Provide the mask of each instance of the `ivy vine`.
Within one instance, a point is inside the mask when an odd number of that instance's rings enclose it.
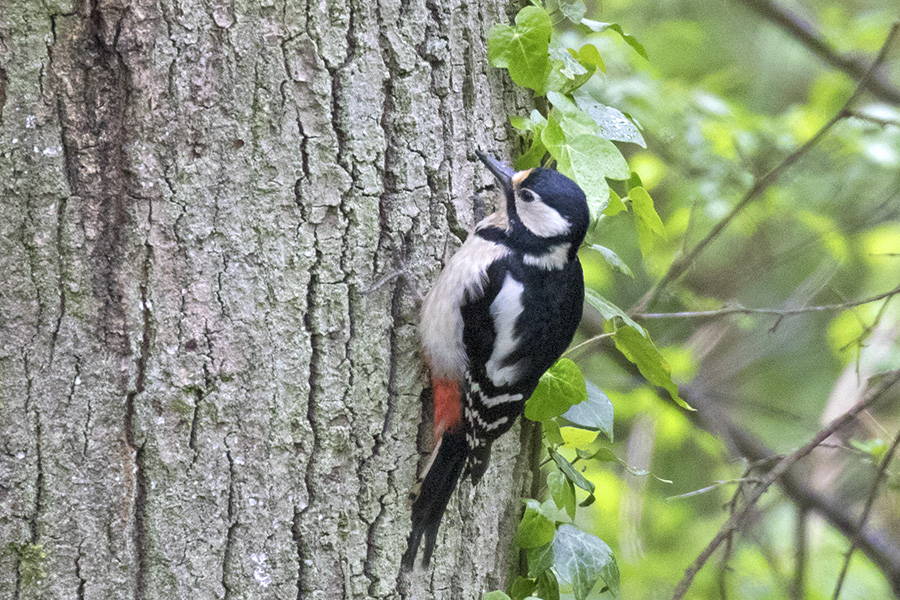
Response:
[[[646,146],[638,124],[628,115],[595,99],[583,86],[599,72],[605,72],[604,62],[591,37],[609,32],[617,33],[632,49],[646,59],[644,47],[617,23],[602,23],[585,18],[586,8],[582,0],[532,0],[533,4],[520,9],[513,24],[494,24],[488,35],[488,59],[493,66],[506,69],[515,84],[533,91],[543,109],[509,118],[512,125],[524,138],[526,150],[514,163],[517,170],[554,164],[557,170],[574,180],[585,192],[592,215],[592,238],[601,220],[627,211],[632,213],[640,249],[646,258],[656,238],[667,235],[652,199],[614,142],[626,142]],[[650,474],[627,466],[607,445],[613,441],[613,406],[605,392],[585,379],[577,364],[563,357],[543,376],[536,391],[526,403],[525,416],[542,425],[548,495],[544,500],[527,498],[516,541],[527,556],[528,570],[513,581],[508,590],[485,593],[483,600],[560,599],[561,588],[578,600],[586,600],[593,593],[619,594],[619,574],[613,552],[604,541],[575,525],[577,509],[594,503],[596,488],[578,467],[588,461],[617,462],[636,475]],[[604,317],[606,333],[624,357],[635,365],[650,384],[663,388],[682,408],[691,409],[680,397],[669,367],[647,330],[594,290],[586,289],[586,301]],[[574,427],[597,433],[593,442],[572,452],[564,449],[563,427]],[[632,277],[631,270],[614,251],[588,239],[587,247],[597,251],[615,269]],[[579,47],[568,47],[556,31],[562,25],[579,33]]]

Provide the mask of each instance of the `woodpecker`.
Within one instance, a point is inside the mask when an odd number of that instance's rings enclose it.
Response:
[[[584,295],[583,275],[577,252],[587,232],[590,218],[584,192],[573,181],[552,169],[536,168],[516,172],[478,151],[477,155],[500,184],[503,194],[496,211],[479,222],[457,253],[452,256],[424,300],[421,311],[420,336],[433,387],[435,447],[410,496],[412,503],[412,529],[401,566],[408,571],[413,567],[423,535],[425,539],[422,564],[427,567],[432,556],[441,519],[463,469],[475,486],[487,470],[492,442],[511,428],[542,376],[569,346],[582,315]]]

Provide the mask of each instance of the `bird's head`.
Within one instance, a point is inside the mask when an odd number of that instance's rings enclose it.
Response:
[[[499,161],[478,151],[477,155],[499,182],[505,195],[510,237],[523,236],[527,238],[537,238],[536,242],[565,241],[571,243],[574,252],[580,246],[588,229],[590,217],[585,194],[575,182],[555,170],[540,168],[535,168],[516,172]]]

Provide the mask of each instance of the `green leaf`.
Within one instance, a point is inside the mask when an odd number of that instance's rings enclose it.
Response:
[[[601,71],[605,72],[606,70],[604,62],[596,47],[592,44],[586,44],[577,51],[576,55],[580,63],[585,66],[590,65]]]
[[[555,116],[558,117],[560,126],[564,133],[566,139],[570,139],[582,134],[599,135],[600,131],[596,123],[582,110],[578,107],[568,95],[555,91],[547,91],[547,98],[553,106],[559,113]]]
[[[608,206],[602,213],[609,216],[613,216],[627,209],[626,205],[623,202],[618,194],[614,190],[610,189],[610,198]]]
[[[494,67],[507,68],[513,81],[518,85],[532,89],[539,94],[543,94],[550,67],[548,52],[552,27],[551,19],[544,9],[536,6],[527,6],[517,13],[514,27],[502,24],[494,25],[488,33],[488,60]]]
[[[626,325],[634,328],[643,336],[649,335],[644,328],[631,319],[625,312],[605,299],[592,289],[588,288],[585,291],[585,298],[590,305],[600,312],[604,319],[608,321],[612,321],[617,318],[622,319]]]
[[[584,460],[596,460],[600,462],[620,462],[618,458],[612,450],[604,446],[600,446],[592,450],[579,449],[576,451],[578,456]]]
[[[637,187],[644,187],[641,178],[637,172],[632,172],[627,184],[629,191]]]
[[[544,436],[547,442],[554,447],[562,445],[565,443],[560,431],[560,428],[556,420],[551,419],[542,422],[542,427]]]
[[[604,433],[610,441],[613,441],[613,419],[614,413],[612,403],[606,394],[591,382],[586,381],[587,397],[586,401],[573,406],[559,418],[568,424],[581,428]]]
[[[559,9],[567,19],[576,24],[578,24],[584,17],[586,13],[586,8],[585,3],[581,0],[556,0]]]
[[[664,226],[654,207],[653,201],[644,188],[639,186],[631,189],[628,196],[631,202],[637,228],[639,245],[642,255],[646,258],[652,250],[654,242],[654,234],[667,240],[667,234]]]
[[[575,519],[576,501],[574,486],[570,480],[561,472],[553,472],[547,475],[547,483],[552,497],[557,507],[566,511],[570,518]]]
[[[487,593],[483,595],[482,600],[511,600],[509,596],[505,593],[499,590],[495,590]]]
[[[536,590],[540,598],[544,600],[560,600],[559,584],[555,575],[552,570],[548,568],[543,571],[537,578],[536,583]]]
[[[852,447],[865,453],[870,455],[874,459],[879,459],[886,453],[888,446],[886,442],[879,438],[866,441],[865,442],[851,438],[850,443]]]
[[[609,546],[598,538],[570,525],[561,525],[553,539],[554,568],[558,576],[571,585],[576,600],[585,600],[598,580],[602,579],[614,596],[619,590],[619,574],[615,559]]]
[[[538,385],[531,397],[527,401],[525,407],[525,416],[529,419],[543,422],[563,414],[573,405],[588,399],[584,378],[578,366],[570,360],[564,358],[559,360],[541,377]]]
[[[541,574],[551,569],[553,565],[553,556],[552,541],[546,544],[536,548],[529,549],[527,553],[528,571],[528,576],[540,579]]]
[[[613,250],[598,244],[592,244],[591,249],[595,250],[601,254],[607,263],[615,269],[628,276],[633,278],[634,277],[633,273],[627,265]]]
[[[619,34],[628,45],[629,45],[644,58],[649,60],[646,51],[637,39],[630,35],[625,33],[620,25],[615,23],[604,23],[587,19],[582,19],[580,23],[592,32],[600,33],[608,29],[614,31]]]
[[[592,218],[597,218],[610,201],[610,190],[605,178],[616,179],[627,179],[631,172],[624,158],[612,142],[596,135],[597,126],[573,101],[563,94],[551,91],[546,96],[561,113],[559,118],[552,115],[548,118],[548,123],[542,134],[542,141],[557,163],[558,170],[575,181],[585,192],[591,212]]]
[[[531,144],[528,150],[515,161],[515,168],[518,170],[524,170],[540,166],[543,158],[546,153],[546,149],[541,139],[542,133],[547,124],[547,120],[536,110],[532,110],[531,115],[527,118],[519,116],[514,116],[510,118],[511,124],[517,129],[531,134]]]
[[[535,580],[533,579],[518,576],[509,588],[511,600],[523,600],[526,598],[531,597],[535,589]]]
[[[548,452],[555,463],[556,463],[563,475],[576,486],[592,494],[595,488],[594,484],[589,481],[564,457],[558,453],[552,448],[548,448]]]
[[[580,90],[574,94],[574,103],[598,125],[601,137],[611,140],[633,143],[646,148],[646,144],[640,131],[633,121],[620,111],[596,101],[589,93],[584,90]]]
[[[678,388],[671,378],[671,368],[651,339],[629,325],[617,328],[613,337],[617,349],[631,362],[636,365],[641,373],[651,385],[662,387],[667,390],[674,401],[680,406],[688,410],[695,410],[678,396]]]
[[[597,67],[588,60],[580,61],[578,52],[564,45],[554,35],[551,39],[548,53],[551,60],[551,70],[545,87],[549,90],[554,90],[566,93],[570,93],[584,85],[593,75]]]
[[[518,527],[518,545],[522,548],[535,548],[543,545],[552,540],[555,529],[555,524],[542,513],[540,503],[532,499],[525,500],[527,508]]]

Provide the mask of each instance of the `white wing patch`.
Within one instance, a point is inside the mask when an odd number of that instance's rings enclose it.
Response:
[[[523,225],[535,235],[539,237],[553,237],[568,233],[570,228],[569,221],[556,210],[543,202],[537,194],[531,192],[534,198],[531,202],[516,201],[516,210]]]
[[[493,351],[486,365],[486,371],[493,384],[498,387],[510,384],[517,380],[520,369],[518,363],[505,366],[500,365],[517,349],[517,338],[514,333],[515,324],[523,310],[522,297],[524,290],[524,285],[514,279],[511,275],[507,274],[500,291],[492,303],[490,310],[494,323],[496,335]]]
[[[423,302],[421,313],[420,335],[423,348],[434,377],[463,381],[468,366],[463,339],[463,324],[461,307],[466,300],[476,298],[483,294],[489,266],[509,253],[508,248],[475,235],[471,235],[456,254],[451,257]]]

